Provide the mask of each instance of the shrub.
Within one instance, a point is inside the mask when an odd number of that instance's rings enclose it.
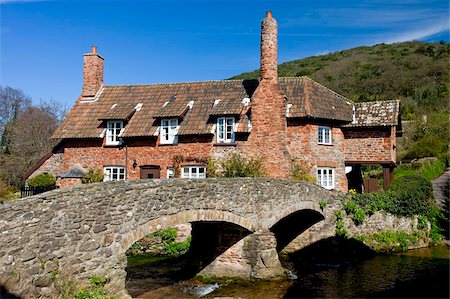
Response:
[[[93,183],[98,182],[102,182],[104,178],[104,175],[102,170],[98,168],[90,168],[88,172],[85,176],[85,177],[81,179],[82,183],[85,184]]]
[[[222,177],[262,177],[264,174],[262,168],[262,159],[248,159],[241,157],[239,154],[233,153],[227,159],[221,162],[223,170]]]
[[[43,173],[35,176],[28,180],[28,186],[33,187],[51,187],[56,186],[56,178],[49,174]]]
[[[315,183],[317,178],[309,173],[305,164],[300,162],[297,162],[293,164],[293,166],[291,174],[292,179],[296,180],[300,180],[308,182],[312,182]]]
[[[431,183],[426,179],[416,175],[414,176],[405,176],[394,180],[389,187],[388,190],[395,192],[395,196],[393,198],[392,206],[388,207],[388,212],[400,216],[428,215],[434,206]]]

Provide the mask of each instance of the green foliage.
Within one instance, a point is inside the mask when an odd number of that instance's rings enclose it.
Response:
[[[177,230],[174,228],[169,228],[157,231],[148,237],[159,237],[163,244],[164,250],[163,255],[168,256],[174,256],[172,257],[178,256],[184,254],[189,250],[191,241],[190,235],[184,242],[175,242],[177,235]],[[141,246],[135,243],[131,246]]]
[[[56,178],[49,174],[43,173],[35,176],[28,180],[28,185],[31,187],[49,187],[56,186]]]
[[[292,179],[315,183],[316,181],[316,177],[310,174],[305,164],[300,162],[297,162],[293,164],[293,166],[291,174]]]
[[[218,164],[219,164],[217,160],[210,158],[209,158],[207,162],[207,172],[206,174],[208,178],[219,177],[220,177],[220,175],[218,167],[219,167]]]
[[[326,201],[322,200],[320,200],[319,203],[320,209],[322,210],[326,207],[328,203]]]
[[[364,209],[360,208],[356,208],[356,209],[353,215],[353,220],[357,226],[363,223],[366,217],[366,213]]]
[[[183,242],[170,242],[165,245],[165,249],[166,253],[170,256],[176,256],[184,254],[189,250],[191,241],[191,236],[190,236]]]
[[[349,234],[347,230],[345,229],[344,224],[345,213],[341,210],[337,210],[335,211],[336,221],[336,235],[340,237],[347,238],[349,238]]]
[[[105,290],[104,287],[106,283],[106,279],[103,277],[96,276],[92,276],[89,280],[91,285],[87,288],[82,289],[78,291],[74,297],[76,299],[111,299],[115,297],[113,297],[108,295]]]
[[[389,190],[395,193],[392,205],[387,211],[393,214],[400,216],[428,215],[434,205],[431,182],[419,176],[404,176],[393,180],[388,189]]]
[[[418,232],[412,233],[407,233],[403,231],[392,231],[388,230],[386,231],[382,231],[369,236],[361,236],[357,239],[370,246],[376,251],[379,252],[392,252],[407,251],[409,246],[415,245],[419,240],[422,236]]]
[[[84,288],[80,288],[79,284],[68,276],[66,275],[61,275],[61,278],[56,279],[57,273],[55,275],[55,289],[57,293],[57,298],[66,299],[114,299],[115,297],[107,294],[104,288],[107,281],[104,277],[94,276],[89,277],[89,286]]]
[[[98,168],[90,168],[88,172],[85,176],[85,177],[81,179],[82,183],[85,184],[100,182],[102,182],[104,178],[104,174],[102,170]]]
[[[168,229],[160,230],[158,231],[153,234],[155,236],[159,236],[165,242],[172,242],[176,239],[177,235],[177,230],[174,228],[166,228]]]
[[[231,153],[228,158],[214,163],[218,163],[221,165],[214,164],[222,171],[216,171],[214,177],[259,177],[265,176],[262,167],[262,159],[258,159],[254,158],[250,159],[247,159],[236,153]]]

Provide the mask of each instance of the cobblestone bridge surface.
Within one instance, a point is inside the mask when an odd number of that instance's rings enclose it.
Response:
[[[105,276],[109,281],[107,289],[120,297],[126,297],[125,284],[126,251],[132,244],[153,231],[178,224],[190,222],[227,222],[243,228],[256,235],[255,244],[274,242],[268,231],[283,219],[300,211],[311,211],[325,219],[319,205],[320,201],[333,202],[337,194],[309,183],[278,179],[241,179],[171,180],[151,180],[99,183],[58,190],[0,205],[0,284],[14,293],[24,297],[49,297],[59,279],[70,277],[82,282],[93,275]],[[267,248],[266,256],[274,254]]]

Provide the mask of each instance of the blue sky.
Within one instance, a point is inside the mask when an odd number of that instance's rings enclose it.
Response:
[[[342,1],[264,0],[196,0],[188,1],[170,0],[128,1],[110,0],[72,1],[0,0],[0,85],[22,89],[36,104],[41,99],[48,100],[53,99],[71,107],[81,91],[83,54],[89,52],[92,45],[96,45],[99,53],[105,58],[105,85],[197,81],[225,79],[240,73],[259,68],[259,51],[260,23],[266,11],[271,10],[279,25],[279,63],[359,46],[412,40],[435,41],[449,41],[449,0],[360,0]]]

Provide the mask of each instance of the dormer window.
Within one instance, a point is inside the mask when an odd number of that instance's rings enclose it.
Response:
[[[106,145],[119,145],[120,143],[119,139],[120,135],[124,128],[123,123],[123,121],[109,121],[107,122],[106,135]]]
[[[161,122],[161,130],[160,143],[163,144],[177,144],[178,140],[178,135],[177,137],[178,129],[178,119],[162,119]]]
[[[235,139],[234,133],[235,123],[235,118],[233,117],[219,117],[217,120],[217,143],[234,143]]]
[[[319,126],[318,131],[318,144],[322,144],[331,145],[331,128],[326,126]]]

